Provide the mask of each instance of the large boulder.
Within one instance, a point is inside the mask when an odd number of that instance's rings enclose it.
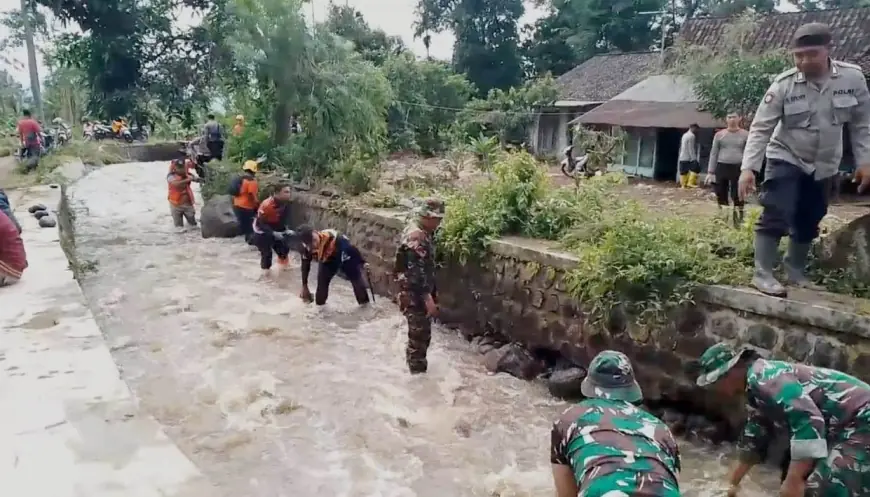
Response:
[[[824,238],[821,244],[821,251],[820,258],[823,266],[832,269],[842,269],[848,271],[858,278],[865,279],[870,278],[870,214],[859,217]]]
[[[201,232],[203,238],[231,238],[240,235],[240,227],[237,219],[233,211],[232,197],[229,195],[216,195],[209,199],[201,210],[200,217]]]
[[[488,351],[484,356],[484,364],[488,371],[495,373],[506,373],[521,379],[530,380],[534,378],[543,371],[542,364],[527,350],[518,344],[508,344],[498,348],[494,348]]]

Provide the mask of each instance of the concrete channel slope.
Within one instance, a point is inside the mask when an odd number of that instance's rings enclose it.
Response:
[[[55,210],[61,198],[60,189],[39,188],[9,193],[21,223],[30,266],[18,284],[0,290],[0,461],[0,495],[22,497],[211,497],[218,494],[193,464],[167,437],[158,423],[140,410],[136,400],[123,380],[71,270],[61,246],[58,228],[40,228],[27,210],[28,206],[41,203]]]

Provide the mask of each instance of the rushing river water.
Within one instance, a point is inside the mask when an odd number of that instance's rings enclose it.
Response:
[[[80,261],[97,269],[83,280],[84,289],[125,377],[146,411],[154,415],[180,447],[227,496],[300,497],[317,496],[380,497],[553,496],[548,451],[550,422],[566,405],[550,397],[541,385],[485,372],[479,357],[459,335],[441,328],[434,334],[428,375],[409,376],[404,360],[405,325],[395,306],[381,297],[368,309],[357,308],[349,285],[337,279],[325,308],[303,305],[298,298],[298,262],[275,282],[259,282],[258,254],[239,240],[203,240],[197,231],[175,233],[168,212],[165,181],[167,163],[134,163],[101,168],[82,179],[71,189]],[[722,482],[731,462],[724,448],[715,450],[686,442],[681,445],[683,466],[681,485],[686,496],[723,496]],[[758,468],[745,486],[744,497],[770,495],[777,482],[773,470]]]

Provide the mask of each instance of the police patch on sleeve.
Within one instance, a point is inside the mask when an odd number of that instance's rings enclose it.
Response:
[[[774,97],[774,94],[770,92],[768,92],[764,97],[763,102],[766,104],[768,104],[773,101]]]

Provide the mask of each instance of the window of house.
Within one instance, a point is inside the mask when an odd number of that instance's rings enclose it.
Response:
[[[623,128],[624,134],[625,152],[623,156],[623,165],[632,168],[637,167],[639,155],[639,150],[641,143],[641,138],[636,128]]]
[[[656,142],[657,137],[655,129],[649,128],[643,128],[638,130],[638,134],[640,139],[638,159],[638,167],[641,168],[652,169],[655,164]]]

